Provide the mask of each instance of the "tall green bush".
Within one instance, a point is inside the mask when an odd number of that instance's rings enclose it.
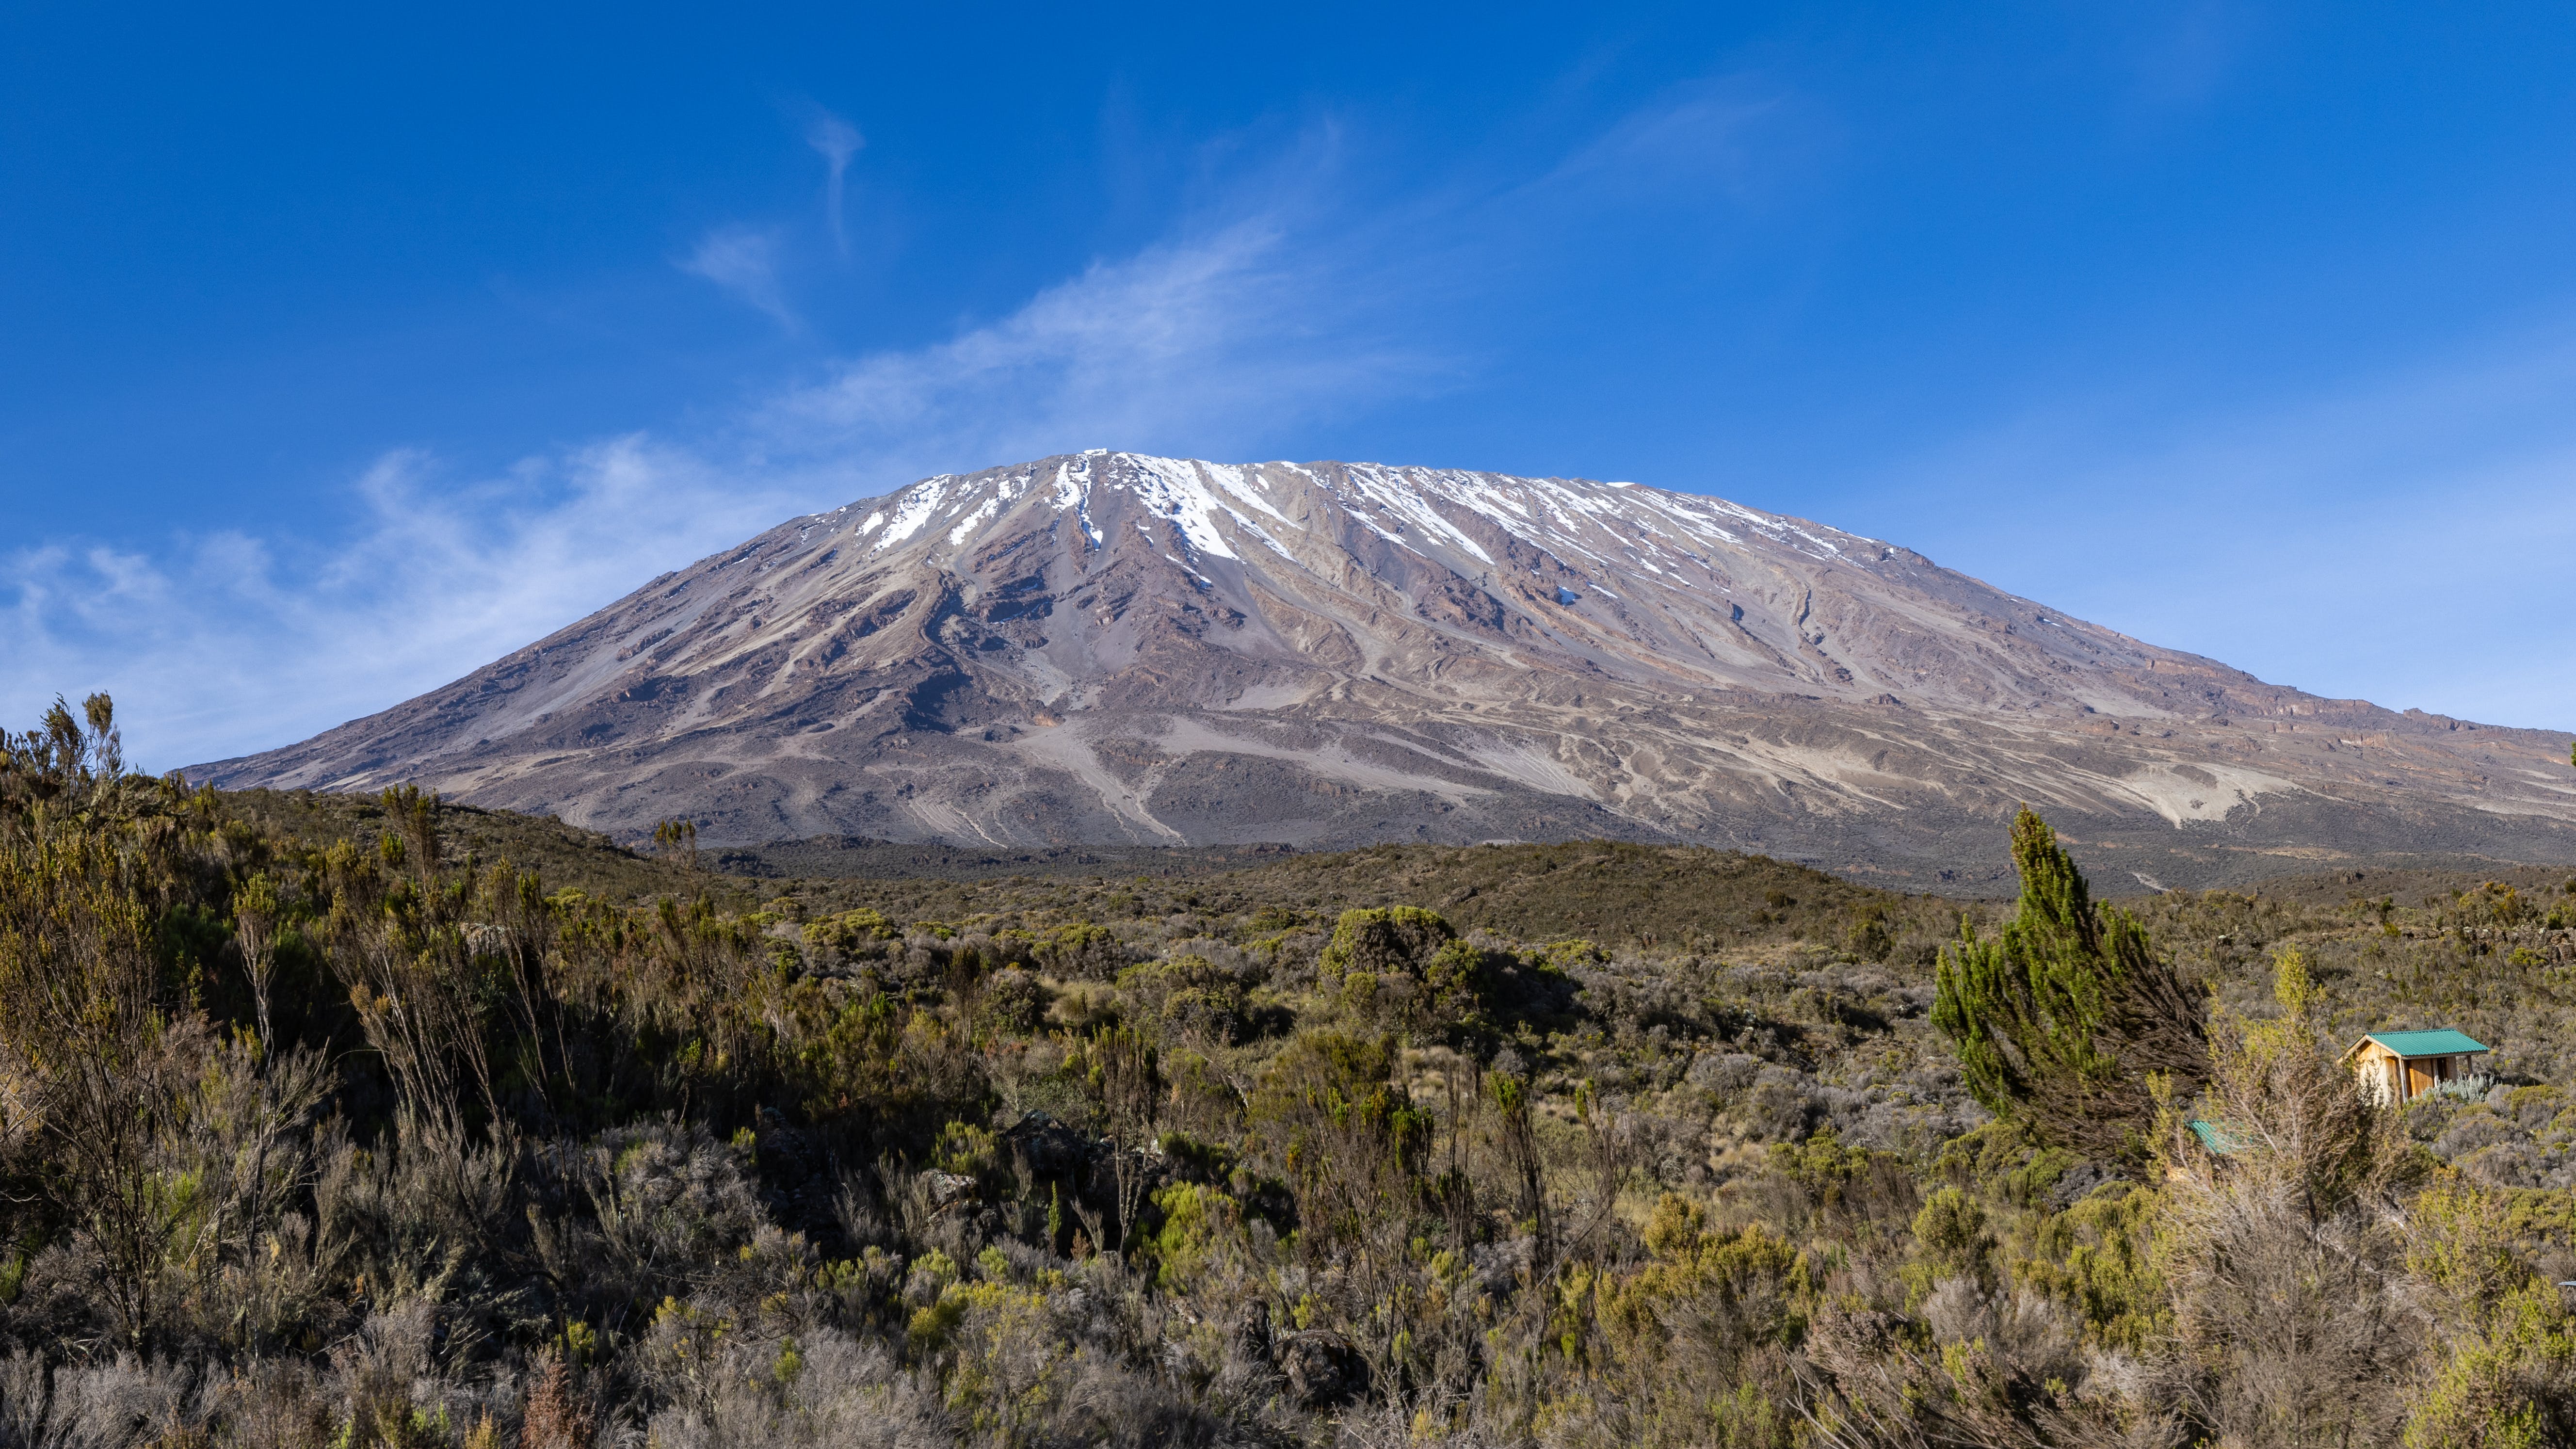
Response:
[[[1939,956],[1933,1020],[1957,1052],[1969,1090],[1988,1111],[2023,1124],[2036,1138],[2106,1160],[2142,1161],[2151,1153],[2150,1134],[2156,1115],[2148,1074],[2162,1073],[2186,1101],[2208,1073],[2203,993],[2154,948],[2143,925],[2127,911],[2092,903],[2086,881],[2047,823],[2025,807],[2014,820],[2011,849],[2022,884],[2017,914],[1994,939],[1982,939],[1963,919],[1959,939]]]

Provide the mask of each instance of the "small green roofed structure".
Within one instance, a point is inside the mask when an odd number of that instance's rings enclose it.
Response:
[[[2244,1145],[2243,1137],[2224,1125],[2195,1117],[2186,1124],[2204,1148],[2214,1154],[2223,1156],[2235,1153]]]
[[[2248,1145],[2248,1139],[2238,1130],[2225,1123],[2194,1116],[2185,1124],[2197,1146],[2209,1156],[2201,1161],[2214,1165],[2223,1164],[2224,1159],[2237,1153]],[[2187,1154],[2168,1161],[2164,1170],[2168,1181],[2187,1179],[2193,1169]]]
[[[2403,1104],[2444,1083],[2461,1080],[2477,1074],[2475,1058],[2490,1052],[2488,1047],[2456,1029],[2380,1032],[2367,1034],[2346,1053],[2344,1059],[2361,1077],[2366,1088],[2383,1104]]]

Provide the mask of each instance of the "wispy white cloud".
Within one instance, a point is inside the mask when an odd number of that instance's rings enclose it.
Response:
[[[1205,451],[1286,439],[1319,411],[1435,383],[1443,365],[1429,350],[1369,336],[1370,280],[1355,267],[1292,242],[1278,219],[1261,216],[1101,265],[1041,293],[1015,313],[925,349],[862,357],[760,409],[748,426],[764,446],[818,459],[863,460],[878,471],[900,473],[959,458],[1003,460],[1095,446]]]
[[[1299,242],[1276,217],[1245,216],[1087,270],[933,346],[868,354],[694,433],[624,436],[529,459],[488,477],[459,477],[426,451],[390,451],[348,484],[362,523],[335,538],[209,533],[146,552],[56,543],[0,554],[0,721],[29,722],[53,693],[109,689],[120,701],[132,757],[160,769],[279,746],[440,685],[603,606],[661,570],[678,567],[795,515],[897,488],[915,477],[1099,445],[1233,456],[1289,442],[1307,418],[1437,378],[1431,359],[1368,336],[1371,279],[1354,259]],[[747,254],[714,247],[696,269],[756,289],[765,274],[723,259]]]
[[[793,510],[782,488],[714,473],[700,460],[640,437],[609,440],[482,479],[455,479],[420,452],[387,453],[351,483],[364,521],[342,539],[258,539],[232,531],[176,541],[160,556],[106,548],[38,547],[0,557],[0,712],[23,724],[50,694],[107,689],[120,700],[132,756],[156,770],[279,744],[384,707],[541,636],[650,578],[769,525]]]
[[[844,212],[846,174],[852,159],[865,143],[863,135],[843,117],[817,108],[809,120],[805,134],[808,145],[824,158],[827,166],[826,215],[837,251],[846,256],[849,250]]]
[[[1715,195],[1732,202],[1745,202],[1798,170],[1819,141],[1824,126],[1809,104],[1792,90],[1751,75],[1727,75],[1692,84],[1630,112],[1535,181],[1529,192],[1556,191],[1602,199],[1636,200],[1651,196]]]
[[[706,279],[777,321],[791,332],[799,329],[801,323],[787,305],[779,273],[779,237],[776,232],[741,226],[726,226],[707,233],[689,255],[675,263],[681,270]]]

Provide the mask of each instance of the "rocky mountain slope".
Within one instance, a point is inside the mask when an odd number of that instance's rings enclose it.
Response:
[[[2203,658],[2157,648],[2006,594],[1900,547],[1716,499],[1633,485],[1340,463],[1227,465],[1094,451],[954,476],[790,522],[675,574],[447,687],[290,747],[189,771],[221,786],[368,790],[399,779],[632,838],[666,816],[694,817],[708,843],[834,835],[1020,844],[1449,841],[1600,836],[1735,845],[1926,887],[1970,887],[2001,869],[2001,821],[2028,800],[2097,856],[2096,876],[2193,885],[2352,861],[2576,860],[2576,782],[2565,737],[2306,696]]]

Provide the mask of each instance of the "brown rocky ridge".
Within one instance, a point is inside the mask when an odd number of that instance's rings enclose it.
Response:
[[[1974,887],[2001,872],[2002,823],[2025,800],[2062,825],[2099,879],[2192,887],[2336,865],[2576,860],[2576,786],[2567,737],[2316,697],[2067,617],[1881,541],[1707,497],[1635,485],[1359,464],[1219,464],[1096,451],[918,482],[896,493],[792,521],[677,573],[452,684],[293,746],[189,770],[217,786],[361,790],[409,780],[469,803],[544,814],[634,840],[667,816],[697,819],[704,843],[844,836],[993,845],[1446,842],[1603,837],[1733,845],[1926,889]]]

